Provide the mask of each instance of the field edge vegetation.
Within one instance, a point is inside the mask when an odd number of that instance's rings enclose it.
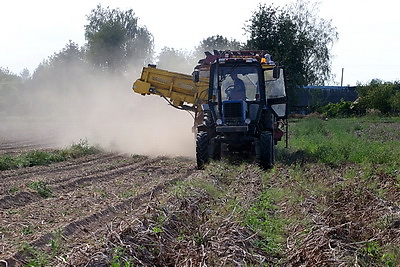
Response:
[[[29,167],[37,166],[46,165],[53,163],[65,161],[69,159],[77,158],[88,155],[92,154],[96,154],[102,152],[102,149],[98,146],[94,145],[90,145],[87,139],[81,139],[78,143],[73,143],[70,147],[60,150],[49,151],[35,150],[23,153],[16,155],[0,155],[0,171]]]

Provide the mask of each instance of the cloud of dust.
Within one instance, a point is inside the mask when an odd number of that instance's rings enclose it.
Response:
[[[140,77],[139,73],[126,77],[120,74],[113,76],[109,74],[100,74],[86,73],[82,71],[79,76],[80,81],[59,81],[60,77],[54,77],[58,80],[54,84],[58,84],[60,88],[54,88],[50,90],[40,90],[46,86],[39,84],[35,86],[39,93],[30,95],[31,109],[37,111],[26,115],[30,119],[23,120],[26,126],[25,131],[21,126],[13,127],[29,134],[30,138],[45,138],[49,136],[49,140],[62,148],[82,139],[87,139],[90,144],[98,144],[104,149],[126,153],[156,156],[160,155],[173,156],[183,156],[194,157],[195,149],[194,137],[192,132],[193,120],[188,112],[175,109],[168,105],[166,101],[157,96],[142,96],[133,92],[132,85],[135,80]],[[50,79],[46,79],[47,84]]]
[[[85,127],[92,132],[87,134],[89,138],[103,145],[125,152],[138,154],[157,155],[169,155],[194,156],[194,139],[191,130],[193,121],[190,115],[186,112],[175,109],[169,106],[162,98],[155,96],[142,96],[135,93],[131,90],[132,84],[130,83],[119,88],[127,88],[127,91],[114,92],[112,95],[102,94],[97,95],[95,102],[85,121],[85,125],[91,125],[91,127]]]
[[[99,144],[105,148],[133,154],[142,154],[154,156],[159,155],[188,156],[194,156],[194,139],[191,129],[194,121],[188,112],[177,110],[168,105],[166,101],[157,96],[142,96],[135,93],[131,89],[133,81],[139,77],[132,77],[132,81],[127,81],[123,82],[111,79],[101,86],[91,87],[92,94],[79,102],[85,102],[79,107],[73,107],[77,111],[70,114],[76,124],[74,129],[70,129],[68,140],[73,140],[79,138],[87,138],[89,142]]]

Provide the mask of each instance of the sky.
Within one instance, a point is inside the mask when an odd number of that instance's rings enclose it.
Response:
[[[42,61],[55,53],[61,51],[70,40],[80,45],[84,45],[84,26],[87,22],[87,15],[100,3],[103,7],[118,8],[122,10],[133,9],[140,25],[145,26],[153,34],[156,53],[165,46],[177,49],[192,50],[204,39],[210,36],[219,34],[229,39],[233,38],[244,42],[247,38],[243,29],[254,11],[256,11],[260,3],[269,5],[282,6],[293,1],[285,0],[248,0],[241,2],[233,0],[203,0],[199,1],[179,0],[160,1],[150,0],[57,0],[2,0],[0,4],[0,67],[7,68],[18,75],[25,68],[33,72]],[[364,84],[375,78],[390,81],[400,80],[400,17],[398,13],[400,2],[392,0],[319,0],[319,16],[327,20],[331,20],[331,24],[337,28],[339,39],[332,47],[332,73],[336,76],[330,85],[340,85],[343,70],[343,85]]]

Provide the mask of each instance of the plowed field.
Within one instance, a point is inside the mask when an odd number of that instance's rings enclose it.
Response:
[[[400,263],[400,194],[397,149],[388,154],[389,148],[366,156],[364,161],[376,154],[373,162],[361,164],[337,157],[336,162],[319,160],[325,155],[327,160],[331,149],[319,149],[315,155],[304,150],[278,150],[277,163],[273,170],[263,171],[251,162],[234,159],[213,162],[203,171],[195,170],[195,159],[179,157],[152,157],[105,152],[88,155],[42,166],[22,167],[0,171],[0,266],[246,266],[261,266],[270,264],[276,266],[396,266]],[[13,135],[0,125],[0,155],[19,155],[32,151],[54,151],[58,148],[60,132],[52,134],[45,131],[33,138],[30,132],[17,129]],[[398,145],[398,123],[372,124],[356,126],[348,131],[355,142],[362,138],[380,141],[379,145],[386,145],[380,137],[390,138],[390,144]],[[340,150],[349,158],[357,156],[342,146]],[[386,165],[382,164],[385,155],[392,156]],[[333,135],[328,130],[326,136]]]
[[[154,197],[172,182],[186,179],[195,169],[193,161],[185,159],[174,159],[162,157],[150,158],[139,156],[134,157],[111,153],[101,153],[46,166],[32,167],[0,172],[0,212],[2,233],[1,238],[0,259],[8,258],[10,263],[15,263],[25,257],[21,252],[21,244],[30,244],[34,246],[44,245],[51,240],[56,232],[60,231],[70,247],[86,239],[91,237],[91,233],[110,222],[116,217],[124,217],[132,207],[136,208]],[[37,142],[37,140],[11,140],[7,139],[0,142],[0,154],[16,154],[35,149],[50,148],[51,144]],[[38,192],[27,187],[31,182],[44,182],[51,191],[51,196],[44,198]]]

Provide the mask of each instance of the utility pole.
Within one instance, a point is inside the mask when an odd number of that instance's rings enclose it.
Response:
[[[341,81],[341,88],[343,85],[343,80],[344,68],[342,68]]]

